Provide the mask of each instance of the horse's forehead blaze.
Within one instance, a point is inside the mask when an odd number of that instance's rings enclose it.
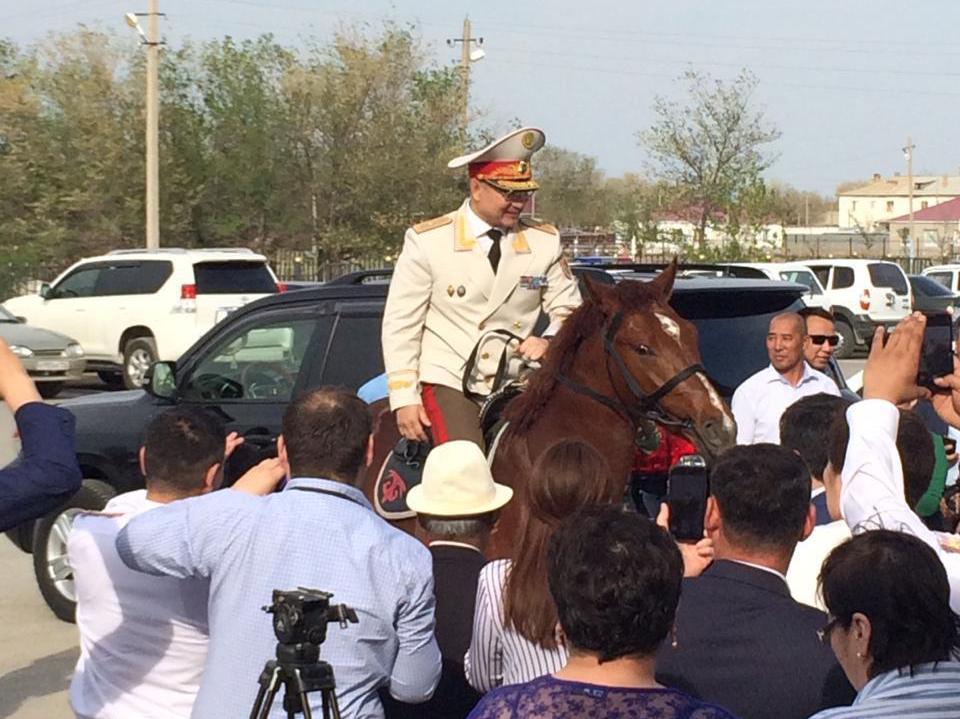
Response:
[[[678,343],[681,341],[680,334],[680,326],[675,320],[664,314],[655,311],[654,316],[656,317],[664,331]]]
[[[703,373],[699,372],[695,375],[705,387],[711,403],[722,415],[724,427],[729,431],[733,431],[735,427],[734,421],[722,400],[710,381]]]

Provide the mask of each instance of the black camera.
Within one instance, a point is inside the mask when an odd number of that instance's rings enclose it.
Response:
[[[301,587],[295,590],[273,590],[271,605],[263,607],[264,611],[273,615],[273,626],[276,637],[281,644],[306,644],[320,645],[325,641],[328,623],[337,621],[343,629],[350,623],[357,623],[358,619],[355,610],[344,604],[330,605],[331,593]]]

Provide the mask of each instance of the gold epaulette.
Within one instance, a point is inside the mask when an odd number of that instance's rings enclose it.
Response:
[[[527,227],[539,230],[550,234],[559,235],[559,232],[555,225],[531,218],[524,218],[520,221]]]
[[[439,217],[422,222],[415,225],[412,228],[415,233],[419,234],[453,223],[453,218],[447,214]]]

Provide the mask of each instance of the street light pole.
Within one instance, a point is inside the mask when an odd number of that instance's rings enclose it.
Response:
[[[463,142],[467,143],[467,131],[469,123],[469,100],[470,64],[484,58],[486,52],[480,47],[483,43],[483,38],[472,38],[471,33],[471,24],[468,17],[465,17],[463,25],[462,37],[447,39],[448,46],[452,47],[459,43],[461,44],[461,62],[460,66],[462,99],[463,103],[462,110],[462,130]],[[476,50],[471,46],[477,45]]]
[[[908,229],[910,244],[910,253],[911,257],[916,255],[916,250],[914,234],[914,208],[913,199],[914,187],[912,167],[912,158],[915,147],[912,143],[911,138],[908,136],[906,145],[903,149],[904,155],[907,163],[908,185],[909,220]]]
[[[146,248],[150,250],[159,249],[159,93],[158,89],[159,55],[158,0],[148,0],[146,90]]]

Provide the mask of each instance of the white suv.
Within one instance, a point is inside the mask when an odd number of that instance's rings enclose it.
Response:
[[[4,302],[6,309],[34,325],[76,337],[86,354],[88,369],[96,369],[103,380],[139,388],[150,365],[157,360],[174,361],[203,334],[235,308],[259,298],[282,290],[265,257],[243,248],[190,250],[173,248],[156,250],[120,250],[75,263],[49,285],[45,284],[39,294],[17,297]]]
[[[929,277],[933,280],[941,284],[952,292],[956,293],[960,291],[960,265],[953,264],[947,265],[940,265],[928,267],[922,271],[922,275]]]
[[[836,329],[842,340],[836,354],[840,357],[850,357],[856,345],[867,345],[877,325],[891,329],[912,311],[912,301],[909,283],[906,275],[899,265],[889,261],[854,259],[818,259],[804,262],[817,276],[824,288],[829,308],[836,318]]]

